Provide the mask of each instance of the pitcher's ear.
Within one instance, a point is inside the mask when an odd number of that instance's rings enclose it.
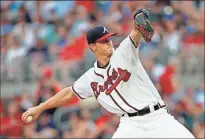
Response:
[[[89,47],[94,53],[96,50],[96,45],[94,44],[90,44]]]

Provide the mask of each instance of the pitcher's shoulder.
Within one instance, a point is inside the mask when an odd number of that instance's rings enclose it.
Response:
[[[84,74],[88,76],[92,75],[94,72],[94,66],[92,67],[85,72]]]

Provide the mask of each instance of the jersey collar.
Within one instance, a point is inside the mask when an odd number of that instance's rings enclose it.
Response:
[[[99,65],[99,62],[97,60],[97,67],[102,69],[106,69],[107,65],[108,67],[110,60],[104,67],[100,67]]]
[[[98,66],[97,62],[98,64],[97,60],[94,64],[94,70],[97,74],[104,75],[105,72],[107,72],[107,70],[111,65],[109,60],[109,62],[106,66],[102,68],[98,67]]]

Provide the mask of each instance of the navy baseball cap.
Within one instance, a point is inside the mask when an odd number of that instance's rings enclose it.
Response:
[[[112,33],[107,30],[104,26],[97,26],[93,28],[88,30],[87,32],[87,36],[86,34],[88,44],[91,44],[96,42],[99,41],[106,39],[117,34],[118,33]]]

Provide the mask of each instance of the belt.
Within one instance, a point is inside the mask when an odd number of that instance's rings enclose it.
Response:
[[[146,107],[134,113],[126,113],[129,117],[138,116],[142,116],[150,113],[151,111],[149,107],[149,106]],[[159,103],[156,105],[154,105],[154,111],[155,111],[166,106],[167,105],[162,105],[162,107]],[[125,114],[121,115],[124,116],[125,116]]]

